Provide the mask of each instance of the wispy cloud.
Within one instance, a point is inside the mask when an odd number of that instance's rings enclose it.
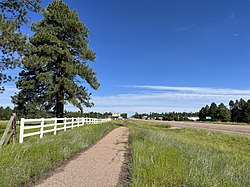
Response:
[[[200,108],[212,102],[228,104],[230,100],[234,100],[242,98],[246,100],[250,99],[250,89],[240,89],[222,88],[200,87],[184,87],[170,86],[148,85],[131,85],[127,86],[123,86],[127,88],[127,93],[123,93],[110,95],[106,96],[93,96],[92,100],[96,105],[92,108],[85,108],[85,111],[95,111],[104,112],[108,111],[113,112],[120,112],[118,113],[126,112],[130,114],[130,115],[136,112],[144,113],[142,112],[168,112],[172,111],[181,112],[187,111],[188,112],[194,112],[199,111]],[[10,96],[16,91],[14,87],[8,87],[4,93],[5,94],[0,94],[0,106],[12,106],[10,100]],[[68,110],[77,110],[76,108],[69,104],[66,108]]]
[[[235,89],[225,88],[221,89],[221,88],[201,87],[179,87],[163,86],[141,85],[137,85],[133,86],[128,86],[128,87],[149,89],[154,90],[158,90],[173,91],[190,92],[193,94],[203,94],[214,95],[218,95],[222,96],[223,95],[229,97],[227,96],[236,95],[245,95],[250,96],[250,89],[245,90],[239,89]]]
[[[250,90],[242,90],[226,88],[220,89],[222,88],[196,87],[175,87],[171,86],[143,85],[136,85],[132,86],[126,86],[126,87],[135,89],[139,93],[127,94],[121,94],[109,96],[104,96],[94,97],[93,100],[95,104],[94,108],[89,110],[95,110],[103,112],[107,110],[113,112],[127,112],[131,114],[135,112],[166,112],[175,111],[184,112],[182,111],[193,112],[198,111],[201,107],[211,103],[212,102],[220,103],[224,103],[227,105],[230,100],[234,100],[242,98],[248,100],[246,99],[250,99]]]
[[[192,29],[195,25],[195,24],[184,25],[182,24],[177,24],[174,26],[174,30],[180,32],[184,32]]]
[[[241,35],[237,33],[233,33],[232,36],[237,37]]]
[[[229,16],[227,16],[227,19],[231,19],[231,20],[235,19],[235,12],[231,12]]]

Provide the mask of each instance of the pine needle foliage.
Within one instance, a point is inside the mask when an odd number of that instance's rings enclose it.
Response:
[[[28,15],[27,17],[28,12],[37,12],[41,9],[40,4],[41,0],[1,0],[0,3],[0,93],[4,90],[3,84],[7,82],[13,80],[11,76],[6,74],[6,70],[13,69],[17,66],[21,65],[20,60],[23,54],[23,52],[26,46],[26,36],[23,35],[20,29],[22,24],[28,23]]]
[[[17,107],[15,108],[25,114],[44,111],[51,111],[58,117],[63,117],[64,107],[65,104],[70,103],[77,107],[82,111],[84,106],[90,107],[94,104],[90,102],[90,95],[91,95],[83,84],[89,84],[91,88],[96,89],[98,88],[100,84],[97,80],[95,71],[87,65],[91,61],[95,61],[95,53],[88,47],[89,41],[88,39],[89,31],[82,21],[80,21],[76,11],[72,10],[61,0],[54,0],[43,12],[44,17],[41,21],[34,23],[31,28],[34,34],[30,39],[30,45],[23,60],[24,69],[20,73],[20,77],[17,83],[17,87],[21,91],[13,97],[13,102]]]

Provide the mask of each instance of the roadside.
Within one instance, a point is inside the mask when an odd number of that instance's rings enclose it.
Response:
[[[166,123],[172,126],[172,127],[185,128],[196,128],[209,130],[216,131],[231,133],[234,133],[243,135],[250,136],[250,126],[242,125],[235,125],[219,124],[199,122],[185,122],[167,121],[148,120],[139,120],[141,121],[159,123]]]
[[[236,125],[217,124],[205,123],[201,123],[183,122],[178,122],[170,121],[172,122],[167,122],[171,125],[175,127],[193,128],[207,129],[208,130],[218,131],[230,133],[236,133],[238,134],[250,136],[250,126]]]
[[[233,134],[216,132],[200,129],[183,128],[177,129],[163,127],[167,124],[165,123],[155,123],[143,121],[131,121],[131,124],[128,126],[130,131],[129,140],[131,151],[131,171],[132,178],[130,186],[250,186],[250,156],[249,149],[250,151],[249,137],[241,136]]]

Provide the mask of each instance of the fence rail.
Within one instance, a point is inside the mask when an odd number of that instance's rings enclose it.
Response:
[[[79,118],[48,118],[32,119],[28,119],[22,118],[21,117],[19,143],[23,143],[25,137],[28,137],[36,135],[40,135],[41,139],[45,133],[49,133],[53,132],[55,136],[56,135],[58,131],[62,130],[66,131],[68,129],[73,129],[74,127],[78,127],[82,126],[86,124],[97,124],[107,122],[111,120],[112,119],[107,119],[87,118],[81,118],[77,117]]]

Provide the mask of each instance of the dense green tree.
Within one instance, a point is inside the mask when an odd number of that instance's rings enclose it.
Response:
[[[216,114],[216,119],[222,121],[222,122],[226,122],[230,121],[231,117],[231,114],[229,109],[222,103],[218,106]]]
[[[0,3],[0,87],[0,92],[4,90],[3,83],[10,81],[13,78],[5,73],[8,69],[12,69],[19,65],[20,65],[20,60],[26,47],[26,37],[22,33],[20,29],[22,24],[28,22],[28,18],[27,15],[28,11],[36,12],[40,10],[40,0],[2,0]]]
[[[20,72],[20,77],[16,87],[21,91],[13,97],[13,102],[17,107],[18,110],[22,110],[26,113],[37,110],[52,111],[58,117],[63,117],[64,107],[65,104],[70,103],[77,107],[83,112],[83,105],[87,106],[91,106],[94,104],[90,102],[90,95],[87,90],[83,85],[83,83],[87,82],[91,88],[96,89],[100,86],[96,78],[94,70],[89,67],[87,63],[95,60],[95,54],[88,46],[88,34],[89,32],[85,25],[79,19],[76,11],[70,10],[68,6],[60,0],[55,0],[43,11],[44,19],[38,22],[33,24],[32,29],[35,35],[30,38],[30,48],[25,55],[23,60],[24,70]]]
[[[103,118],[107,118],[113,114],[110,112],[106,112],[104,113],[103,114]]]
[[[238,101],[237,99],[235,103],[231,100],[229,103],[231,114],[231,120],[232,122],[236,122],[239,121],[239,117],[240,119],[239,115],[238,102]]]
[[[238,104],[238,119],[239,117],[238,121],[241,122],[245,122],[247,121],[247,117],[245,112],[247,107],[247,102],[243,99],[241,98]]]
[[[9,107],[4,108],[4,107],[1,106],[0,109],[0,120],[6,120],[10,119],[11,115],[13,112],[13,110]]]
[[[246,123],[250,123],[250,100],[248,100],[245,104],[245,105],[243,112],[243,116],[242,114],[243,118],[242,121]]]
[[[127,113],[122,113],[121,116],[122,117],[125,119],[127,119],[128,115],[127,117]]]
[[[216,120],[217,107],[216,103],[213,102],[213,104],[212,102],[209,108],[209,116],[211,116],[212,120],[212,121],[216,121],[217,119]]]
[[[248,107],[248,103],[242,99],[238,100],[234,101],[236,102],[231,101],[229,102],[231,114],[231,121],[236,122],[247,122],[248,120],[248,116],[246,115],[248,115],[246,111]]]
[[[236,122],[241,122],[250,123],[250,100],[246,101],[243,99],[239,99],[241,100],[236,100],[235,102],[231,100],[229,103],[229,109],[222,103],[217,107],[215,103],[213,105],[213,102],[209,108],[209,110],[208,114],[212,116],[212,120],[217,121],[221,121],[225,122],[229,121]],[[205,120],[204,116],[204,107],[200,110],[199,114],[200,120],[204,121]],[[215,113],[213,112],[216,111]],[[213,117],[214,114],[214,119]]]
[[[229,102],[230,111],[231,110],[234,108],[235,108],[236,105],[235,104],[232,100]]]
[[[204,121],[207,119],[205,118],[209,116],[209,107],[207,104],[206,106],[201,108],[201,110],[200,110],[198,115],[199,119],[199,120]]]
[[[139,116],[139,113],[137,112],[136,111],[134,115],[132,115],[133,118],[137,118],[138,120]]]

